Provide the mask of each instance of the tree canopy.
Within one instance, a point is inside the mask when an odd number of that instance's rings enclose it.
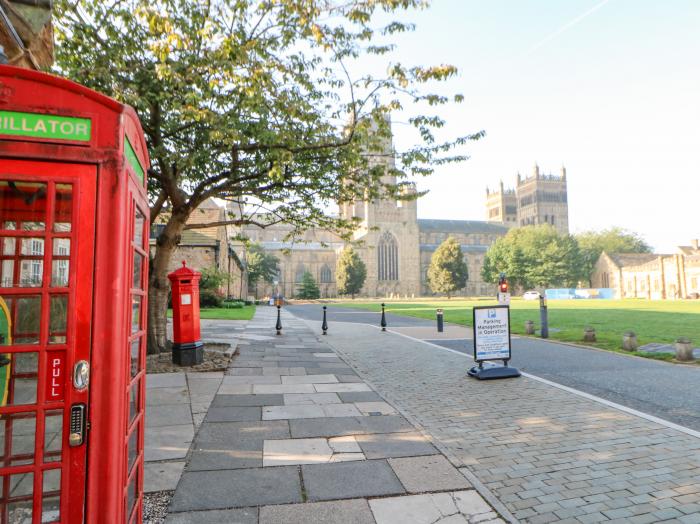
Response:
[[[427,276],[430,287],[433,292],[447,295],[448,299],[456,291],[465,287],[468,279],[468,268],[461,251],[460,245],[454,237],[448,237],[436,250],[432,256]]]
[[[651,253],[652,249],[644,240],[641,236],[636,233],[617,227],[613,227],[600,231],[588,231],[575,235],[581,254],[582,273],[590,283],[590,277],[597,261],[603,251],[610,253]]]
[[[354,299],[354,295],[360,292],[364,284],[366,277],[366,266],[359,256],[352,247],[348,246],[342,252],[337,262],[336,273],[336,282],[338,295],[351,295]]]
[[[544,225],[512,228],[505,236],[498,239],[487,251],[482,269],[482,278],[487,282],[497,283],[500,272],[505,273],[510,283],[525,289],[549,287],[575,287],[582,276],[581,257],[577,242],[573,236],[559,234],[551,225]]]
[[[457,148],[483,135],[479,132],[445,139],[434,132],[445,125],[435,106],[464,100],[462,95],[430,92],[432,82],[454,77],[456,69],[449,65],[408,65],[390,61],[392,35],[413,29],[400,13],[425,6],[424,0],[166,0],[56,0],[57,72],[135,107],[142,123],[152,162],[149,177],[152,222],[164,213],[165,225],[158,237],[150,271],[149,346],[164,347],[168,263],[183,230],[212,224],[185,224],[191,211],[208,198],[217,197],[229,202],[229,224],[266,226],[283,221],[292,225],[291,236],[313,226],[335,229],[348,238],[355,222],[325,213],[330,203],[404,195],[405,177],[430,175],[436,166],[466,158]],[[386,151],[386,141],[390,133],[388,113],[401,110],[403,118],[415,129],[415,143],[400,151]],[[352,67],[371,55],[387,55],[385,75],[352,74]],[[395,163],[370,162],[374,157],[394,156]],[[385,170],[392,170],[399,183],[386,183]],[[375,22],[379,12],[386,23]]]
[[[297,298],[306,299],[311,299],[311,300],[320,298],[320,291],[316,282],[312,275],[309,271],[305,271],[302,277],[301,282],[297,291]]]
[[[253,243],[247,248],[246,261],[246,266],[249,286],[253,287],[260,281],[272,283],[279,270],[279,259],[274,255],[268,252],[259,244]]]

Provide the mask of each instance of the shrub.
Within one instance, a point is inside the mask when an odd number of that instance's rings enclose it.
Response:
[[[201,308],[208,307],[222,307],[223,301],[223,296],[213,290],[209,289],[200,289],[200,300],[199,300]]]

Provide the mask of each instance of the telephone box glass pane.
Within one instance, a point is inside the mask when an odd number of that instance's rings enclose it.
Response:
[[[46,411],[45,420],[44,457],[44,462],[56,462],[61,460],[62,441],[63,429],[63,410]]]
[[[126,510],[125,517],[125,523],[129,523],[131,514],[134,508],[138,498],[138,470],[133,476],[127,490]]]
[[[52,469],[50,470],[45,470],[43,474],[43,485],[42,516],[41,524],[56,522],[60,520],[60,500],[61,478],[61,469]]]
[[[127,471],[130,472],[136,460],[138,453],[138,445],[139,425],[136,425],[133,430],[129,438],[128,443],[128,467]]]
[[[72,188],[72,184],[56,184],[56,195],[54,220],[54,224],[53,228],[55,232],[70,232],[71,230],[73,201]]]
[[[34,455],[36,424],[35,414],[32,412],[23,413],[5,414],[0,416],[0,450],[2,453],[2,460],[3,464],[14,466],[32,464],[34,461]]]
[[[133,259],[134,266],[133,273],[133,287],[136,289],[142,289],[142,278],[143,256],[135,251]]]
[[[132,298],[132,330],[131,328],[132,333],[136,333],[140,328],[141,296],[134,295]]]
[[[9,475],[9,482],[6,483],[4,476],[0,476],[0,480],[3,486],[2,499],[0,499],[0,510],[4,515],[7,511],[8,518],[8,522],[14,524],[32,524],[32,502],[31,498],[33,491],[33,472],[19,474]]]
[[[16,243],[16,238],[10,237],[2,237],[2,254],[11,256],[15,255]]]
[[[137,415],[139,411],[139,381],[137,381],[130,387],[129,398],[129,423],[131,423]]]
[[[66,343],[67,320],[68,306],[68,295],[52,295],[50,299],[49,340],[49,344],[61,344]]]
[[[0,287],[13,287],[14,261],[12,260],[2,260],[2,264],[0,267]]]
[[[133,242],[137,246],[142,248],[143,240],[143,234],[145,219],[144,215],[135,207],[134,228]]]
[[[32,295],[28,296],[17,296],[5,295],[0,297],[5,303],[10,313],[10,317],[12,321],[12,344],[38,344],[39,341],[41,304],[41,297]]]
[[[139,338],[131,342],[130,349],[130,360],[131,366],[130,366],[132,378],[136,376],[140,369],[139,362],[140,350],[140,338]]]
[[[14,405],[32,404],[36,403],[37,395],[38,354],[34,352],[29,353],[0,354],[0,384],[1,406]]]
[[[43,183],[7,180],[0,180],[0,221],[7,230],[12,223],[12,229],[26,230],[43,230],[46,220],[47,198],[47,185]]]
[[[32,259],[30,260],[21,260],[20,265],[19,287],[39,287],[42,285],[43,271],[43,259]]]

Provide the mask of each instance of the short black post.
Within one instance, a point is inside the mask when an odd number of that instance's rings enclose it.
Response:
[[[437,324],[437,332],[442,333],[444,329],[443,316],[443,310],[438,308],[436,312]]]
[[[386,323],[385,309],[385,305],[383,302],[381,305],[382,309],[381,320],[380,324],[381,328],[381,331],[386,331],[387,321]]]
[[[323,335],[327,335],[328,326],[327,323],[327,315],[326,317],[327,311],[327,306],[323,306],[323,316],[322,329],[322,333]]]
[[[546,300],[545,296],[541,295],[540,298],[540,310],[541,334],[541,338],[548,338],[548,314],[547,309]]]
[[[278,304],[276,307],[277,307],[277,314],[276,331],[276,335],[281,335],[282,326],[281,319],[281,305]]]

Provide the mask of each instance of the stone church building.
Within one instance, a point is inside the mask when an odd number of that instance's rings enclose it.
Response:
[[[541,174],[536,165],[531,177],[518,176],[516,189],[496,192],[487,190],[487,221],[471,220],[419,219],[417,212],[418,200],[403,200],[361,201],[340,205],[339,214],[345,218],[358,217],[360,224],[353,239],[362,243],[355,249],[367,266],[367,277],[361,295],[369,297],[412,297],[432,294],[427,281],[427,273],[432,254],[443,241],[452,236],[459,242],[468,268],[468,283],[458,294],[469,296],[495,295],[496,285],[482,281],[481,274],[485,253],[492,244],[514,226],[548,223],[568,234],[568,211],[565,168],[559,176]],[[248,225],[235,233],[258,243],[266,250],[276,255],[280,260],[277,284],[260,283],[257,288],[248,290],[248,294],[260,297],[279,293],[291,299],[295,296],[304,273],[309,270],[318,284],[322,297],[337,297],[335,275],[337,258],[346,244],[330,231],[308,230],[304,237],[294,242],[284,240],[292,227],[280,224],[264,229]],[[245,266],[245,252],[242,244],[236,251]],[[385,182],[396,183],[396,178],[386,174]],[[389,154],[384,160],[393,169],[393,160]],[[413,194],[415,186],[409,186],[406,191]]]

